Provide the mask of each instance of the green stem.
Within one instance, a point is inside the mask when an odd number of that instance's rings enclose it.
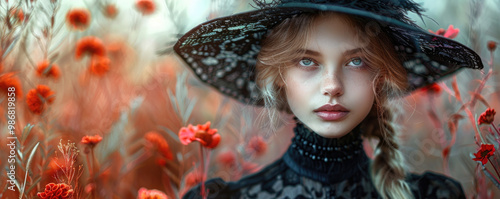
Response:
[[[499,136],[500,136],[500,132],[499,131],[492,122],[491,124]]]
[[[497,169],[490,159],[489,158],[488,156],[488,160],[493,167],[497,175],[497,177],[500,177],[500,175]]]
[[[203,199],[206,199],[205,186],[205,162],[204,158],[203,147],[201,143],[199,145],[200,150],[201,162],[202,175],[201,186],[201,193],[200,193]]]
[[[493,175],[491,173],[487,168],[483,166],[482,169],[486,177],[488,177],[493,183],[496,187],[500,189],[500,183],[497,178],[493,177]]]
[[[94,185],[94,187],[91,192],[92,196],[93,199],[97,198],[96,197],[95,194],[95,190],[97,187],[95,183],[95,175],[94,177],[95,163],[94,165],[95,161],[94,152],[94,147],[91,147],[91,152],[92,166],[91,181]]]
[[[477,123],[478,122],[475,122],[476,129],[477,131],[477,135],[478,133],[480,138],[482,142],[482,143],[486,143],[483,138],[481,134],[481,132]],[[476,113],[474,120],[474,121],[477,121],[477,115]]]

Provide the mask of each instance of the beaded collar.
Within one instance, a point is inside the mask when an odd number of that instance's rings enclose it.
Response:
[[[368,170],[369,160],[364,151],[361,136],[361,132],[359,126],[355,127],[351,132],[340,138],[325,138],[317,134],[297,119],[297,124],[294,130],[295,135],[289,148],[283,157],[283,159],[290,168],[299,174],[325,183],[336,183],[351,177],[356,173],[364,175],[368,175]]]

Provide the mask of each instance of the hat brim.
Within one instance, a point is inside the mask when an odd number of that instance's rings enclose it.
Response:
[[[261,41],[269,30],[284,20],[305,12],[330,11],[351,14],[376,20],[391,39],[397,54],[407,72],[409,85],[407,93],[437,81],[463,68],[482,69],[483,65],[481,59],[475,52],[464,45],[450,39],[430,33],[420,28],[389,17],[375,14],[371,12],[353,9],[341,6],[331,5],[321,5],[310,3],[291,3],[276,7],[257,10],[211,20],[197,26],[181,37],[173,48],[188,65],[199,79],[226,95],[246,104],[264,105],[255,82],[255,69],[256,59],[261,47]]]

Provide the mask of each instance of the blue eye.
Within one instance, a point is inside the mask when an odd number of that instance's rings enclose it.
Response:
[[[315,63],[312,59],[308,58],[304,58],[300,60],[299,63],[302,67],[303,66],[307,67],[315,65]]]
[[[359,57],[351,59],[348,65],[352,66],[359,67],[363,66],[363,60],[360,58]]]

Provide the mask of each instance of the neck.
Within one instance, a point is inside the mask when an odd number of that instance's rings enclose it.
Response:
[[[312,179],[327,183],[336,183],[355,176],[354,174],[368,171],[369,160],[364,151],[363,148],[359,125],[349,133],[339,138],[326,138],[319,135],[305,126],[305,125],[296,119],[297,125],[294,129],[295,137],[292,139],[292,143],[283,158],[287,165],[296,172]]]

